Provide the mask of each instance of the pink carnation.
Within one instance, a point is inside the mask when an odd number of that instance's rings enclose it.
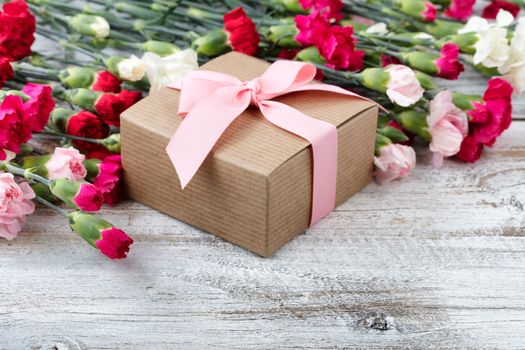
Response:
[[[344,6],[341,0],[299,0],[300,3],[304,10],[309,9],[316,11],[319,11],[325,18],[329,19],[333,19],[338,21],[344,18],[344,14],[340,12]]]
[[[416,157],[414,149],[411,147],[398,144],[390,144],[381,148],[379,157],[374,157],[374,163],[376,166],[376,170],[374,174],[376,179],[381,185],[392,181],[398,178],[401,178],[409,175],[415,166],[416,162]]]
[[[103,195],[105,202],[109,204],[117,204],[121,185],[122,170],[121,159],[121,155],[115,155],[113,156],[109,156],[104,158],[99,165],[99,173],[93,181],[93,184],[99,188]]]
[[[83,155],[77,150],[73,148],[63,148],[57,147],[49,160],[45,165],[47,169],[49,179],[65,179],[73,181],[79,181],[83,180],[87,173],[87,171],[83,163],[85,156]]]
[[[424,90],[421,86],[414,71],[409,67],[402,65],[390,65],[385,69],[389,73],[390,77],[387,87],[386,93],[390,100],[400,106],[405,107],[412,105],[418,101],[423,97]]]
[[[329,30],[330,24],[328,20],[324,17],[323,17],[319,11],[314,11],[308,15],[296,15],[295,20],[296,26],[299,32],[296,37],[297,42],[304,46],[312,45],[316,42],[316,38],[319,38],[324,32]]]
[[[473,8],[476,0],[452,0],[450,6],[446,9],[444,13],[448,16],[457,19],[461,20],[465,20],[471,16],[473,12]]]
[[[100,210],[103,202],[103,197],[101,192],[95,185],[88,183],[82,183],[77,194],[72,198],[72,201],[80,210],[89,212],[96,211]]]
[[[126,233],[119,229],[114,227],[109,228],[101,231],[101,238],[95,242],[96,245],[102,253],[112,259],[119,259],[126,258],[127,254],[130,250],[129,246],[133,243],[133,239],[129,237]]]
[[[24,103],[24,108],[28,125],[33,132],[41,132],[48,122],[50,114],[55,107],[55,103],[52,97],[52,90],[50,86],[31,83],[27,83],[21,91],[31,98]]]
[[[468,122],[466,114],[452,103],[452,93],[449,91],[442,91],[430,102],[429,109],[430,113],[427,119],[429,132],[432,136],[432,140],[430,144],[430,149],[433,154],[433,164],[436,168],[442,166],[443,158],[452,156],[459,152],[463,140],[468,132]]]
[[[35,208],[34,203],[30,200],[36,196],[28,183],[22,181],[19,185],[14,179],[14,176],[9,173],[0,173],[0,236],[10,240],[14,239],[19,232],[20,232],[25,221],[25,217],[33,212]]]
[[[441,57],[436,60],[435,63],[438,70],[437,75],[442,78],[453,80],[457,80],[459,76],[464,70],[464,66],[459,62],[459,58],[460,48],[457,44],[451,43],[447,43],[442,47],[441,52]]]
[[[425,2],[424,4],[425,8],[421,14],[423,18],[423,21],[428,22],[433,22],[436,20],[437,14],[437,10],[433,3],[429,2]]]

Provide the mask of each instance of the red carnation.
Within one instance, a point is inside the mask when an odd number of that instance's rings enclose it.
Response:
[[[24,104],[24,109],[25,111],[27,124],[30,129],[35,132],[41,132],[47,124],[51,113],[55,107],[55,103],[52,97],[52,88],[48,85],[43,85],[31,83],[27,83],[21,91],[30,98]]]
[[[366,52],[355,49],[355,45],[356,39],[353,38],[353,27],[349,26],[343,27],[335,25],[326,30],[320,37],[316,38],[315,46],[318,48],[320,54],[326,61],[326,66],[335,69],[341,69],[354,71],[359,70],[363,67],[363,57]]]
[[[94,105],[94,109],[96,112],[107,124],[119,126],[120,124],[120,115],[125,109],[124,102],[118,97],[120,96],[110,93],[103,93],[96,101]]]
[[[20,153],[20,146],[31,138],[31,130],[25,122],[25,114],[21,97],[13,95],[8,95],[3,100],[0,106],[0,160],[5,160],[7,156],[4,150],[8,150],[15,153]]]
[[[11,64],[12,60],[8,58],[4,57],[0,57],[0,88],[3,87],[5,81],[11,80],[14,76],[13,68],[12,68]]]
[[[441,57],[436,60],[435,63],[438,70],[437,76],[447,79],[454,80],[458,79],[460,73],[464,71],[464,66],[459,61],[459,56],[460,50],[459,46],[453,43],[447,43],[442,47],[441,52]]]
[[[391,64],[399,64],[401,63],[399,59],[397,57],[385,55],[386,54],[382,54],[381,53],[380,58],[381,67],[386,67]]]
[[[473,12],[473,8],[476,0],[452,0],[451,3],[444,13],[448,16],[457,19],[461,20],[465,20],[471,16]]]
[[[258,49],[260,38],[254,23],[246,14],[242,7],[238,7],[224,15],[224,28],[228,35],[229,43],[233,50],[253,56],[255,55]]]
[[[421,15],[423,19],[423,21],[428,22],[433,22],[436,20],[437,14],[437,10],[433,3],[429,2],[425,2],[424,4],[425,8],[422,12]]]
[[[319,11],[324,18],[330,19],[334,19],[335,21],[339,21],[344,18],[344,14],[340,13],[344,6],[341,0],[299,0],[299,1],[304,10],[311,9],[314,11]]]
[[[493,0],[489,5],[485,7],[482,13],[482,17],[488,19],[496,19],[498,12],[502,9],[506,11],[511,13],[516,18],[520,10],[520,6],[516,4],[510,2],[499,0]]]
[[[94,91],[110,92],[117,93],[121,91],[121,80],[117,77],[108,71],[103,71],[95,74],[94,81],[90,88]]]
[[[4,4],[0,13],[0,55],[10,57],[16,61],[21,59],[31,54],[31,46],[34,41],[34,33],[36,29],[35,17],[29,11],[27,5],[24,0],[14,0]]]
[[[97,139],[101,139],[106,138],[109,134],[109,126],[105,123],[96,115],[87,111],[82,111],[69,117],[66,128],[66,133],[75,136]],[[76,147],[84,151],[92,151],[104,146],[102,146],[94,143],[75,140],[73,142]]]
[[[507,81],[498,77],[489,80],[487,89],[483,97],[483,103],[473,103],[473,109],[466,112],[471,119],[469,125],[469,135],[463,140],[460,152],[455,156],[459,159],[468,162],[474,162],[478,160],[484,146],[492,147],[496,140],[510,125],[512,118],[512,97],[513,88]]]
[[[118,95],[123,104],[124,110],[128,109],[130,107],[142,99],[142,92],[136,91],[122,90]]]
[[[329,30],[330,24],[326,17],[322,16],[319,11],[314,11],[307,16],[303,15],[299,15],[295,16],[295,20],[296,26],[299,32],[295,38],[301,45],[306,46],[313,45],[317,39],[324,33]]]

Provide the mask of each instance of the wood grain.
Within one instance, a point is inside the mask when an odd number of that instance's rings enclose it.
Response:
[[[43,207],[27,221],[25,233],[13,242],[0,241],[0,349],[130,349],[217,348],[240,349],[309,348],[313,349],[352,348],[523,348],[525,341],[525,154],[525,122],[517,122],[475,166],[448,160],[442,170],[431,169],[424,151],[419,149],[418,166],[411,178],[385,186],[371,185],[340,207],[327,218],[269,258],[264,259],[136,203],[127,202],[101,212],[108,220],[132,233],[136,241],[128,260],[109,261],[68,231],[64,220]]]

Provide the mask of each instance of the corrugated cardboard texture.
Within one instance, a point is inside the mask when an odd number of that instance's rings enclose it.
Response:
[[[311,207],[311,153],[308,142],[267,122],[256,108],[251,107],[228,128],[191,182],[182,191],[175,171],[165,151],[166,145],[181,121],[178,111],[179,91],[166,88],[142,100],[123,114],[121,126],[123,162],[127,192],[131,198],[241,246],[262,256],[268,256],[288,241],[308,227]],[[372,103],[354,98],[321,92],[301,92],[283,96],[277,99],[313,117],[330,122],[338,127],[339,141],[337,192],[337,204],[342,203],[371,180],[377,109]],[[207,63],[200,69],[218,71],[234,75],[245,81],[261,75],[269,63],[238,53],[229,53]]]

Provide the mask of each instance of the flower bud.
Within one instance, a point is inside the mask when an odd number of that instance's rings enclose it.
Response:
[[[141,49],[146,52],[152,52],[162,57],[172,55],[179,52],[180,48],[173,44],[167,42],[151,40],[149,40],[140,44]]]
[[[430,91],[436,89],[436,85],[432,77],[431,76],[420,71],[415,71],[417,80],[419,81],[421,85],[426,91]]]
[[[193,41],[192,48],[199,54],[210,57],[217,56],[230,50],[230,46],[228,44],[228,37],[226,32],[222,29],[216,29],[203,36],[200,37]]]
[[[279,47],[288,48],[297,48],[301,47],[299,43],[295,40],[295,36],[299,33],[295,25],[276,25],[270,27],[268,31],[268,37],[269,41]]]
[[[435,60],[439,58],[439,55],[433,53],[417,51],[411,51],[409,52],[405,52],[401,54],[402,61],[409,65],[409,66],[413,68],[424,72],[430,74],[436,75],[439,72],[434,62]]]
[[[94,37],[98,39],[106,38],[110,32],[110,25],[103,17],[94,15],[82,14],[77,14],[69,19],[69,23],[71,27],[82,34]]]
[[[130,237],[121,230],[114,227],[113,225],[106,221],[89,214],[77,211],[75,211],[68,214],[68,219],[70,228],[92,246],[100,250],[101,253],[112,259],[119,259],[126,258],[129,248],[133,241]]]
[[[145,62],[133,55],[131,57],[123,60],[119,62],[116,66],[117,70],[116,74],[120,79],[132,82],[134,82],[142,80],[145,74],[146,67]]]
[[[272,0],[272,7],[276,9],[280,12],[290,12],[295,14],[299,14],[306,13],[305,9],[302,6],[299,2],[299,0]]]
[[[479,41],[479,36],[474,32],[469,32],[469,33],[450,35],[443,38],[436,42],[436,46],[439,50],[447,43],[451,42],[459,46],[461,52],[472,55],[476,53],[475,44]]]
[[[380,149],[392,143],[392,142],[389,138],[385,136],[380,133],[376,133],[375,146],[375,155],[378,156],[380,155]]]
[[[361,80],[364,86],[372,90],[384,93],[386,92],[388,83],[390,79],[390,74],[385,70],[381,68],[367,68],[361,72]]]
[[[102,140],[102,145],[110,152],[119,154],[121,151],[121,138],[119,133],[115,133]]]
[[[99,189],[95,186],[87,182],[73,181],[62,179],[56,179],[51,181],[49,186],[52,193],[57,197],[66,203],[69,207],[85,211],[98,211],[103,203],[103,197]]]
[[[399,6],[401,12],[407,15],[417,19],[422,20],[426,22],[431,22],[435,21],[437,13],[435,6],[431,2],[423,0],[398,0],[397,2]]]
[[[396,119],[403,128],[404,129],[417,135],[428,141],[432,139],[431,135],[428,130],[427,114],[423,112],[419,112],[410,110],[399,113],[396,118]]]
[[[82,67],[70,67],[60,71],[58,76],[62,84],[70,88],[86,88],[90,86],[93,82],[96,70],[92,68]]]
[[[460,22],[456,22],[447,20],[439,20],[439,19],[431,23],[425,24],[425,32],[430,34],[437,38],[442,38],[448,35],[456,34],[459,29],[463,28],[464,24]]]
[[[72,110],[63,108],[55,108],[52,112],[49,119],[47,126],[51,129],[63,133],[67,133],[67,125],[69,118],[75,113]]]
[[[78,88],[76,89],[68,90],[65,94],[68,101],[88,111],[95,112],[94,107],[97,100],[102,94],[101,92],[92,91],[92,90],[84,88]]]
[[[468,95],[460,93],[454,92],[452,95],[452,100],[453,104],[462,110],[467,111],[475,109],[477,107],[472,102],[483,103],[483,97],[478,95]]]
[[[323,65],[326,63],[325,59],[321,56],[318,50],[315,46],[310,46],[298,52],[296,56],[296,59],[304,62],[310,62],[310,63]]]

